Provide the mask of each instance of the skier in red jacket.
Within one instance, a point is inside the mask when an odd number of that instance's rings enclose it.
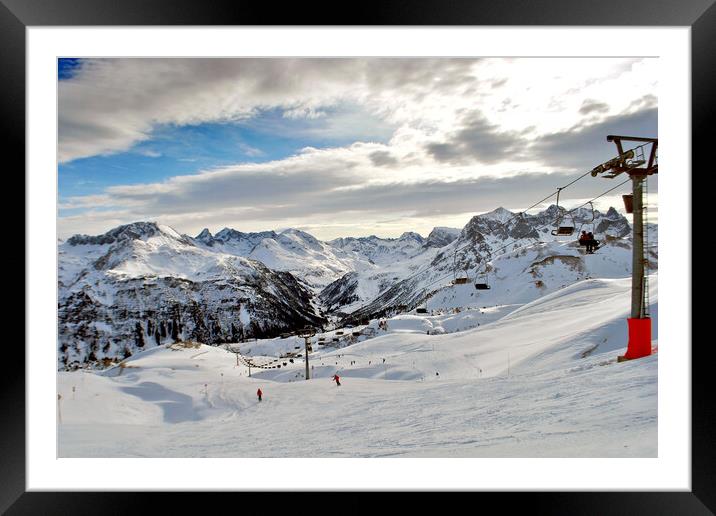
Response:
[[[336,374],[335,373],[332,379],[336,382],[337,387],[341,385],[340,381],[340,377]]]
[[[260,403],[262,400],[262,392],[260,388],[257,390],[257,394],[258,400]]]

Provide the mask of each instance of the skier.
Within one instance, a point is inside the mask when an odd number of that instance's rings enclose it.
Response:
[[[579,244],[582,245],[586,246],[589,239],[586,230],[582,230],[581,234],[579,237]]]
[[[593,254],[595,249],[598,245],[598,243],[594,238],[594,236],[592,232],[588,232],[590,233],[587,233],[587,252],[591,254]]]
[[[262,392],[260,388],[257,390],[257,394],[258,400],[260,403],[262,400]]]
[[[341,386],[340,379],[340,377],[336,374],[335,373],[332,379],[336,382],[337,387],[338,386]]]

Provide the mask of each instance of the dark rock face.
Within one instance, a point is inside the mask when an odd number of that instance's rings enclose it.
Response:
[[[91,361],[90,352],[97,361],[105,357],[120,358],[141,348],[184,340],[194,340],[207,344],[218,344],[238,341],[244,338],[261,338],[274,337],[286,331],[307,326],[322,326],[326,320],[311,309],[311,296],[290,273],[276,272],[263,268],[255,277],[245,279],[196,282],[173,277],[120,279],[111,285],[114,291],[111,305],[103,302],[98,294],[89,286],[72,293],[62,300],[58,309],[60,353],[58,365],[62,368],[72,368],[86,365]]]
[[[358,276],[356,272],[351,272],[338,279],[323,289],[319,295],[319,300],[329,313],[338,310],[342,307],[358,301],[358,297],[356,291],[358,284]]]

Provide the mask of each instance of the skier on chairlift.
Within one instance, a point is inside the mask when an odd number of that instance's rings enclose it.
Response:
[[[592,232],[588,232],[587,234],[587,238],[588,238],[586,246],[587,246],[587,251],[589,254],[593,254],[598,245],[598,243],[594,238],[594,236]]]
[[[598,244],[598,243],[594,238],[593,232],[588,232],[584,229],[579,236],[579,244],[585,246],[587,254],[593,254]]]

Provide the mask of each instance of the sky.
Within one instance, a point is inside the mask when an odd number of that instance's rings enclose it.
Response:
[[[123,58],[119,59],[59,59],[58,70],[58,237],[103,233],[119,225],[139,221],[158,221],[192,236],[207,228],[214,233],[227,226],[244,232],[296,227],[325,240],[346,236],[396,237],[409,230],[427,235],[434,226],[463,227],[472,216],[501,206],[518,212],[617,154],[614,144],[606,141],[607,134],[657,137],[657,58],[241,58],[233,59]],[[587,177],[563,192],[559,202],[570,209],[605,191],[622,181]],[[622,208],[621,193],[628,193],[627,185],[594,203],[598,209]],[[650,203],[656,214],[657,182],[655,176],[649,183]]]

